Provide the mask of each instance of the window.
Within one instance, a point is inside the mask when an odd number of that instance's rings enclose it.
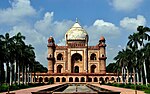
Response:
[[[94,53],[92,53],[90,57],[90,60],[96,60],[96,54]]]
[[[93,65],[91,67],[91,73],[95,73],[96,69],[95,71],[96,67],[97,66]]]
[[[57,68],[57,73],[62,73],[62,65],[58,65]]]
[[[57,56],[57,60],[63,60],[63,56],[60,52]]]

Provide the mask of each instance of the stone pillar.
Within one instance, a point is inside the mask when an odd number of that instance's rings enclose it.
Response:
[[[86,72],[87,74],[88,70],[88,51],[86,47],[84,50],[84,72]]]
[[[67,71],[68,69],[68,60],[67,56],[68,54],[67,53],[69,52],[65,51],[64,54],[65,65],[65,69],[64,69],[66,74]]]
[[[71,53],[69,48],[68,50],[68,73],[71,73],[71,69],[72,71],[71,66]]]
[[[53,73],[54,71],[54,64],[55,58],[54,57],[55,47],[55,43],[53,37],[49,37],[48,42],[48,46],[47,44],[48,50],[48,58],[47,56],[48,62],[48,73]]]
[[[99,67],[99,72],[102,74],[106,74],[106,55],[105,50],[106,44],[105,43],[105,39],[102,35],[102,37],[100,37],[99,44],[99,64],[100,62]]]
[[[53,68],[54,70],[53,65],[53,61],[52,60],[48,60],[48,73],[53,73]]]
[[[42,82],[44,82],[44,76],[42,76],[43,80]]]

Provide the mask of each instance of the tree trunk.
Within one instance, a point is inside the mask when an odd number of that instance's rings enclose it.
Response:
[[[137,79],[137,83],[139,86],[139,73],[137,68],[136,68]]]
[[[135,68],[133,66],[133,70],[134,78],[134,84],[136,84],[136,79]]]
[[[129,72],[128,67],[126,67],[127,71],[127,84],[129,81],[128,82],[129,79]]]
[[[117,74],[118,80],[117,81],[119,85],[119,72],[117,68]]]
[[[122,67],[122,81],[124,84],[124,67]]]
[[[17,62],[15,62],[14,65],[14,82],[16,85],[17,77]]]
[[[141,83],[143,86],[143,79],[142,72],[142,68],[140,72],[141,78]]]
[[[34,67],[34,83],[36,82],[35,79],[36,81],[35,77],[36,73],[35,75],[35,64]]]
[[[4,68],[5,72],[5,83],[7,83],[7,73],[8,69],[7,68],[7,64],[5,62],[4,66],[5,70]]]
[[[146,86],[147,86],[147,82],[148,84],[147,79],[147,75],[146,68],[145,59],[143,63],[144,67],[144,71],[145,77]]]
[[[28,65],[28,74],[27,72],[28,82],[26,83],[30,83],[30,72],[29,63]]]
[[[10,70],[9,66],[9,62],[7,62],[6,65],[6,83],[9,83],[9,75],[10,77],[9,70],[10,72],[9,68]]]
[[[18,61],[18,85],[20,85],[20,65]]]
[[[14,64],[10,63],[10,85],[12,85],[12,76],[13,72],[12,74],[13,65]]]
[[[32,83],[32,68],[30,68],[30,83]]]
[[[24,64],[22,67],[22,82],[24,85]]]
[[[25,72],[25,78],[24,76],[25,85],[27,85],[27,66],[25,64],[25,70],[24,68]]]

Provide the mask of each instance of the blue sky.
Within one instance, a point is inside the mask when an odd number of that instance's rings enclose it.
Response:
[[[100,36],[104,36],[106,38],[107,48],[106,47],[107,53],[107,65],[112,62],[114,62],[113,58],[116,56],[117,52],[125,47],[128,40],[128,36],[134,32],[136,32],[136,27],[140,25],[146,26],[150,26],[150,11],[149,3],[150,5],[150,0],[0,0],[0,34],[4,34],[7,32],[9,32],[11,36],[16,34],[19,32],[26,36],[26,43],[31,44],[35,47],[36,59],[41,62],[45,66],[47,66],[47,59],[46,61],[47,53],[47,40],[49,36],[53,36],[57,45],[65,45],[64,35],[71,26],[75,23],[75,19],[78,18],[79,22],[88,33],[89,35],[89,45],[95,45],[98,43]]]

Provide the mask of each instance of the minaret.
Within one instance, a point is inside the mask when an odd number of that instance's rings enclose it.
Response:
[[[101,35],[99,42],[99,52],[100,50],[99,54],[99,58],[100,64],[99,69],[100,67],[100,73],[102,74],[106,74],[106,58],[107,60],[105,48],[106,46],[105,42],[105,38],[102,36]]]
[[[48,42],[48,46],[47,44],[48,50],[48,58],[47,56],[48,62],[48,73],[53,73],[54,71],[54,62],[55,60],[54,55],[55,47],[55,43],[53,37],[49,37]]]

